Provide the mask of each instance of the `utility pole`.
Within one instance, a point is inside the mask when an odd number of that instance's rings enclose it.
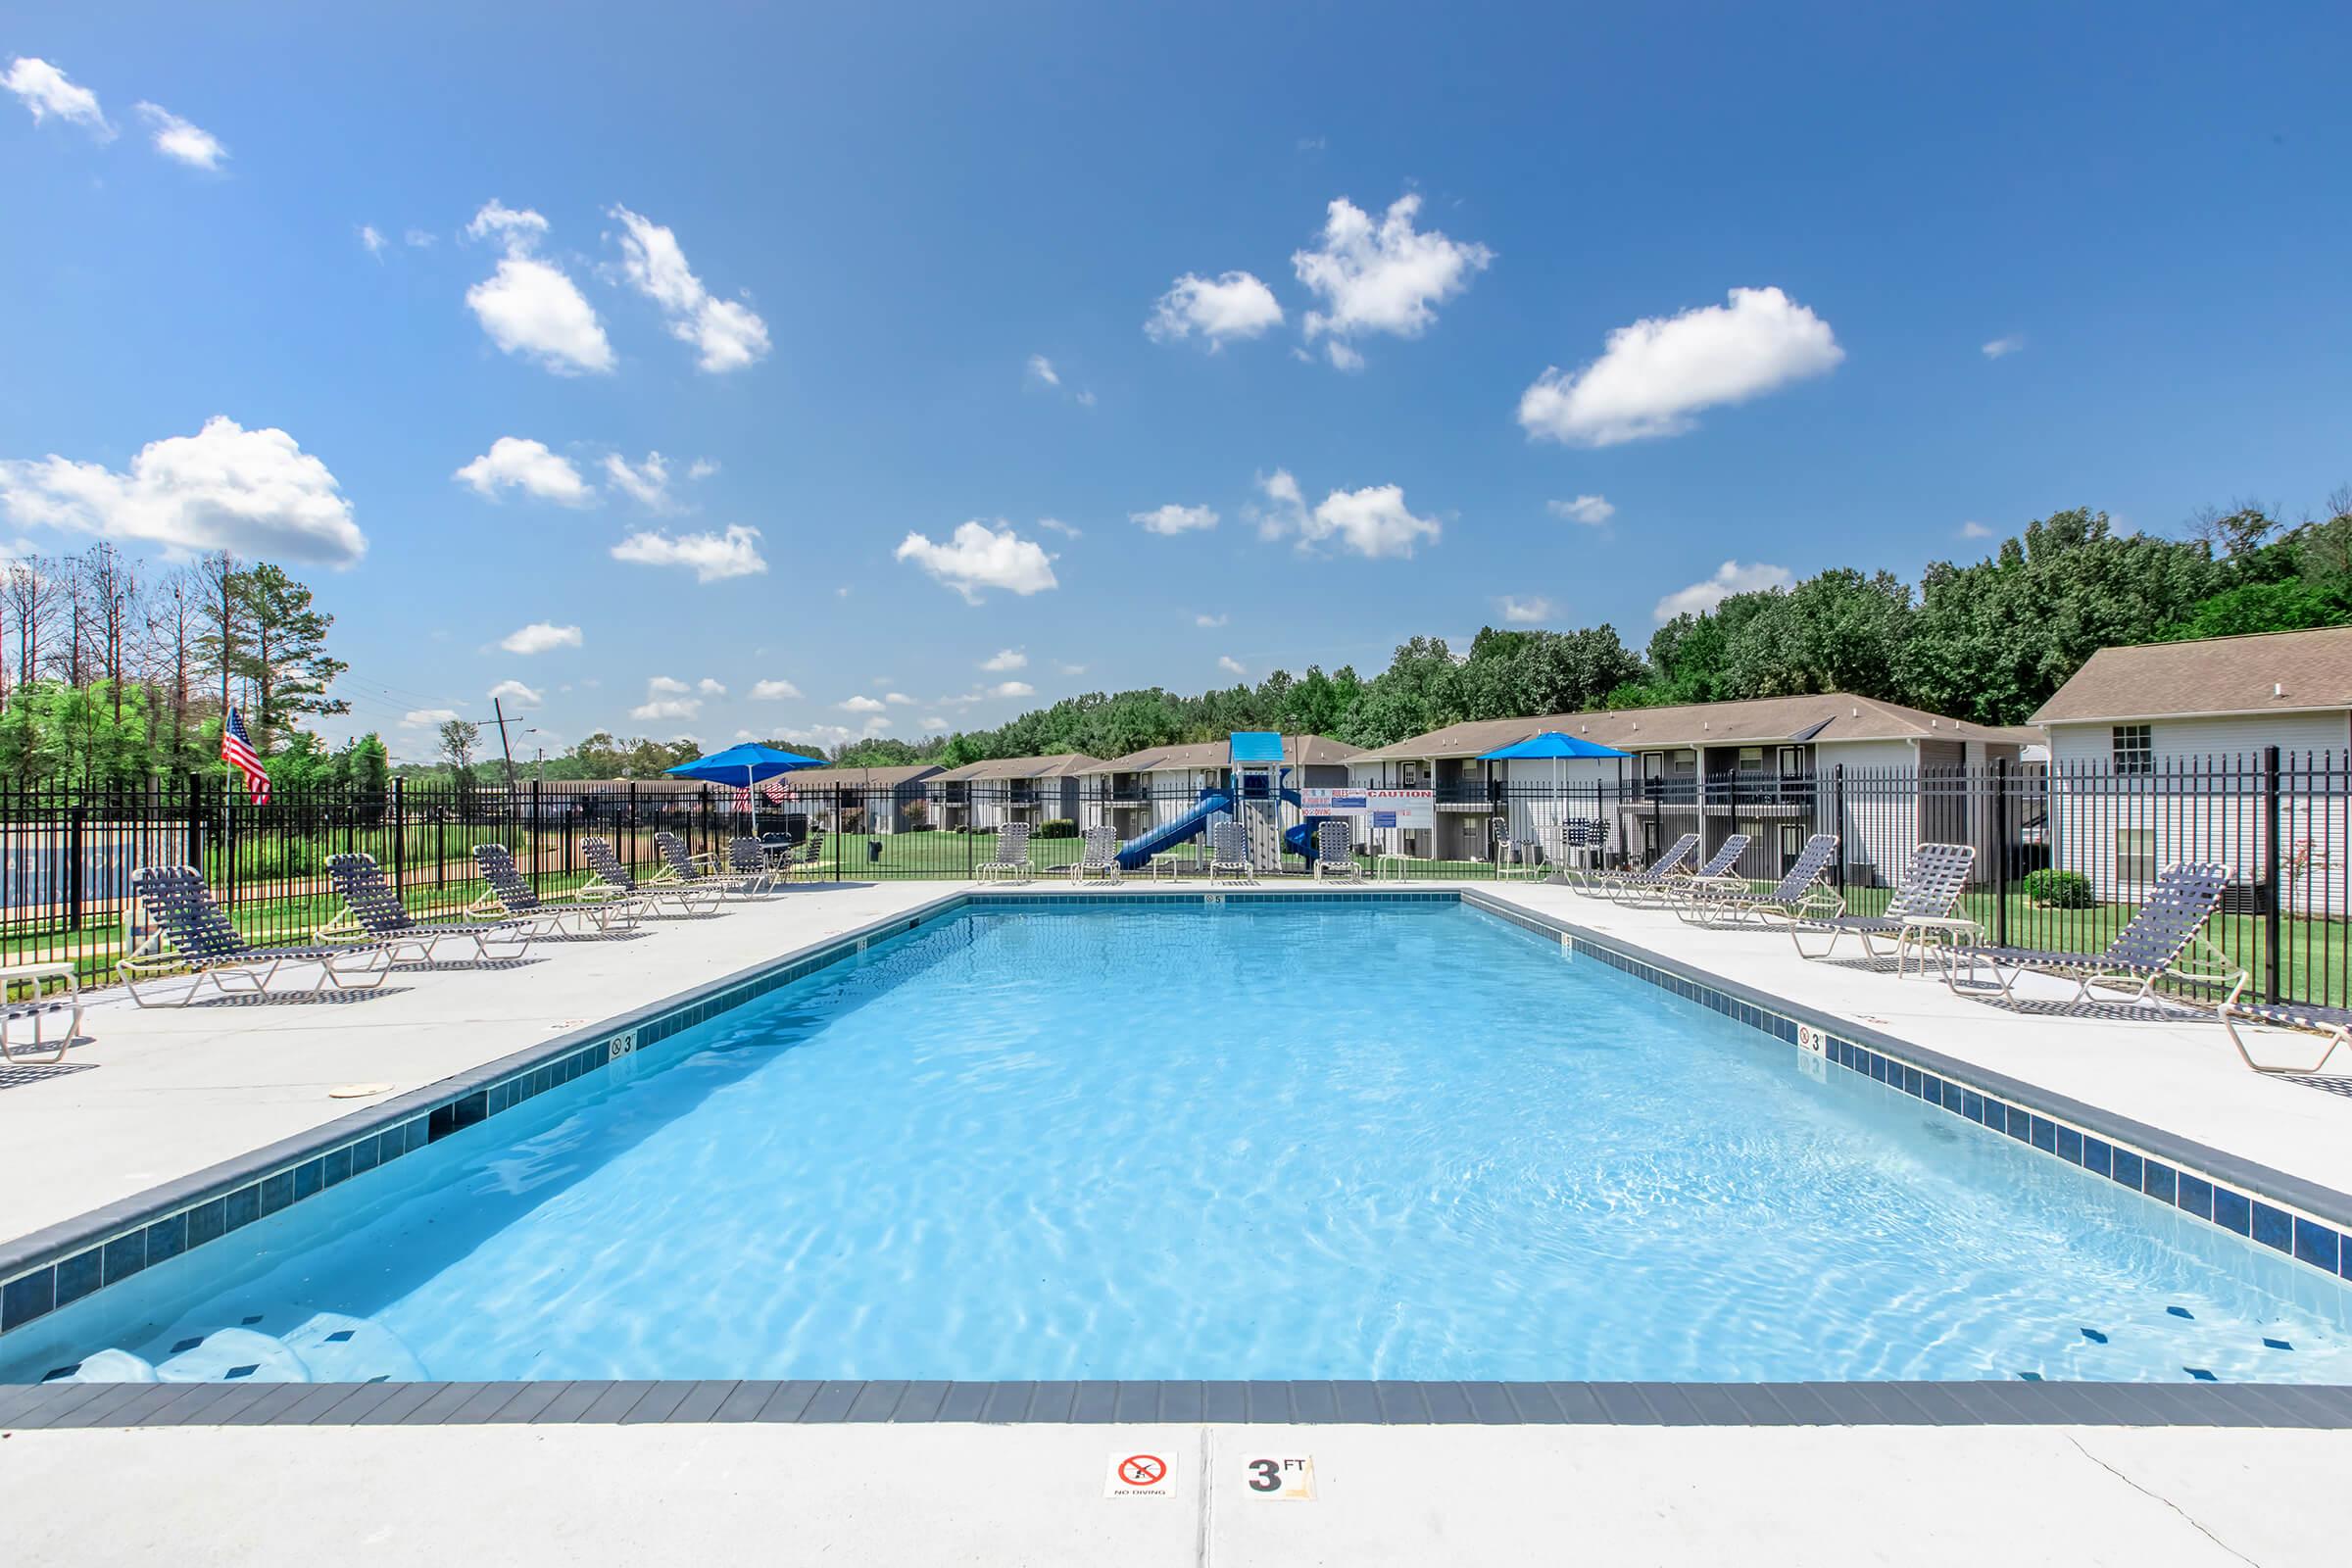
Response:
[[[508,736],[507,722],[503,713],[503,705],[500,699],[494,698],[494,713],[500,733],[509,801],[513,800],[516,786],[514,761]]]

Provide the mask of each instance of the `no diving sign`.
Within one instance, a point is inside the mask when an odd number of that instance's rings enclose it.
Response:
[[[1172,1461],[1164,1454],[1149,1451],[1115,1452],[1110,1456],[1104,1494],[1105,1497],[1151,1497],[1173,1496],[1175,1493]]]

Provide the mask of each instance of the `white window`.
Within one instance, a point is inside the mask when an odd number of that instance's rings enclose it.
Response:
[[[2132,886],[2153,885],[2157,875],[2157,856],[2156,833],[2153,828],[2118,828],[2115,833],[2115,876],[2118,883]]]
[[[2151,726],[2144,724],[2114,725],[2112,732],[2112,765],[2116,774],[2145,774],[2153,772],[2153,760]]]

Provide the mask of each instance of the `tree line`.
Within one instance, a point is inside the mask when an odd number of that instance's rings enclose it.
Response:
[[[1832,567],[1790,587],[1731,595],[1710,610],[1667,620],[1637,654],[1609,623],[1566,632],[1486,628],[1459,654],[1442,638],[1416,637],[1397,647],[1388,668],[1365,680],[1352,668],[1276,671],[1261,681],[1184,697],[1159,688],[1073,696],[997,726],[917,742],[870,738],[835,750],[850,764],[940,763],[1075,751],[1106,760],[1151,746],[1219,740],[1238,728],[1319,734],[1372,748],[1460,721],[1844,691],[1987,724],[2023,724],[2099,647],[2352,624],[2352,485],[2331,495],[2325,515],[2286,523],[2253,504],[2199,514],[2183,539],[2116,530],[2107,514],[2078,508],[2033,521],[1978,563],[1935,562],[1914,586],[1889,573]]]

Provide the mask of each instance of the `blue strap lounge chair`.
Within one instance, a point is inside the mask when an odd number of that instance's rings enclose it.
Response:
[[[330,883],[345,902],[346,913],[317,932],[329,941],[356,934],[387,950],[394,962],[437,963],[442,942],[470,943],[475,962],[513,961],[525,956],[531,940],[554,929],[552,920],[545,915],[493,922],[439,923],[418,921],[407,908],[372,856],[362,852],[331,855],[326,863]]]
[[[2245,969],[2203,936],[2204,926],[2218,907],[2230,877],[2229,866],[2213,862],[2182,862],[2167,867],[2130,921],[2102,953],[2090,954],[1991,946],[1968,946],[1957,949],[1946,983],[1959,992],[1958,967],[1965,962],[1972,983],[1980,963],[1990,970],[2004,1002],[2015,1007],[2014,981],[2029,972],[2076,982],[2078,1002],[2091,1001],[2094,988],[2128,992],[2132,1005],[2153,1001],[2157,984],[2168,979],[2209,987],[2228,987],[2220,1006],[2226,1023],[2249,978]]]
[[[199,998],[208,984],[221,997],[264,996],[288,964],[300,972],[316,966],[318,978],[275,994],[317,997],[328,990],[371,990],[381,985],[391,966],[389,954],[378,944],[254,947],[211,899],[200,873],[191,866],[145,866],[132,874],[132,893],[156,923],[158,935],[119,960],[118,969],[137,1006],[164,1004],[185,1005]],[[190,976],[188,986],[158,992],[165,976]]]

